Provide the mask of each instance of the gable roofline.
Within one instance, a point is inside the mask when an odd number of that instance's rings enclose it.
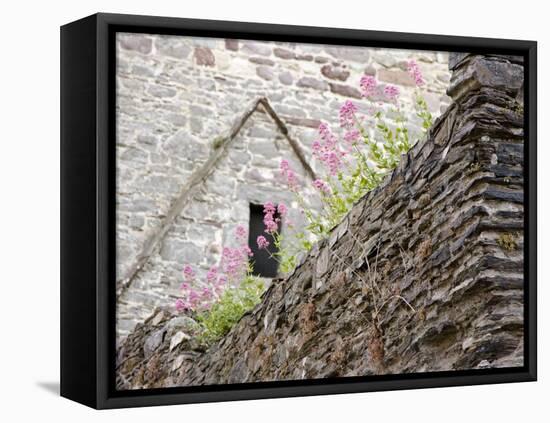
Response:
[[[233,141],[249,119],[255,112],[260,111],[259,106],[270,116],[279,130],[284,136],[306,172],[313,180],[317,179],[317,175],[307,161],[301,146],[291,135],[287,126],[273,108],[266,97],[259,97],[252,102],[232,125],[227,135],[219,139],[207,160],[196,170],[189,177],[181,191],[173,202],[158,229],[148,236],[140,252],[122,280],[117,282],[116,295],[118,300],[129,287],[148,261],[157,246],[162,242],[173,223],[183,210],[200,185],[209,177]]]

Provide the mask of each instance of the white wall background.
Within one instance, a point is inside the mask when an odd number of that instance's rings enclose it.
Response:
[[[550,166],[544,164],[550,157],[548,116],[550,112],[549,101],[550,38],[544,1],[519,1],[482,2],[478,0],[462,0],[458,2],[392,0],[383,2],[298,2],[294,0],[258,1],[231,0],[225,1],[204,0],[200,2],[160,0],[95,0],[46,2],[18,0],[4,3],[2,9],[0,72],[1,143],[0,152],[1,215],[0,310],[0,419],[4,421],[124,421],[267,422],[315,421],[410,422],[542,421],[550,415],[548,400],[550,370],[545,359],[549,349],[550,302],[546,283],[550,277],[548,262],[550,229],[547,217],[550,213],[547,185],[550,181]],[[95,412],[57,396],[59,363],[59,26],[97,11],[260,22],[506,38],[535,39],[539,44],[539,199],[539,383],[530,383],[240,402]]]

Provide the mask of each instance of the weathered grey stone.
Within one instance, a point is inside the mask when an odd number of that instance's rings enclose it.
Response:
[[[143,347],[144,358],[149,358],[154,352],[162,343],[165,332],[162,330],[158,330],[148,337],[145,341]]]
[[[297,81],[297,86],[305,88],[312,88],[314,89],[323,91],[328,89],[328,84],[324,81],[312,77],[304,76]]]
[[[272,157],[278,155],[278,151],[273,140],[269,139],[270,140],[262,140],[258,139],[250,143],[249,149],[252,154],[257,154],[262,155],[266,157]]]
[[[176,239],[168,238],[166,242],[163,245],[160,251],[160,255],[164,260],[181,262],[185,263],[192,262],[197,262],[201,256],[201,250],[194,244]],[[198,206],[197,209],[193,208],[188,214],[193,217],[197,217],[197,212],[202,209],[203,213],[198,217],[202,217],[206,215],[205,210]]]
[[[162,97],[160,98],[169,97],[173,97],[175,96],[177,92],[174,88],[157,85],[152,85],[148,87],[148,92],[152,95],[156,97]]]
[[[350,72],[346,69],[339,66],[325,65],[321,67],[321,73],[327,78],[336,80],[345,81],[349,78]]]
[[[179,59],[183,59],[188,57],[192,50],[190,46],[186,44],[184,39],[180,39],[173,37],[160,37],[155,40],[155,48],[162,54],[171,57]]]
[[[181,331],[179,331],[174,335],[173,335],[170,341],[169,351],[171,352],[171,351],[179,345],[185,340],[190,338],[190,336]]]
[[[330,89],[333,93],[346,97],[359,99],[363,97],[362,96],[361,92],[357,89],[351,86],[342,84],[333,83],[329,83]]]
[[[207,47],[195,47],[194,52],[194,56],[196,64],[200,66],[207,66],[211,67],[215,65],[215,57],[211,49]]]
[[[174,193],[178,192],[179,188],[178,180],[173,177],[162,175],[147,175],[140,178],[138,182],[142,188],[143,192],[152,193]]]
[[[152,39],[149,37],[142,34],[118,34],[118,39],[122,48],[127,50],[131,50],[136,51],[143,54],[149,54],[152,50]]]
[[[277,47],[273,49],[274,56],[287,60],[296,58],[296,54],[292,51],[285,49]]]
[[[273,142],[273,139],[279,134],[275,126],[267,127],[257,125],[253,125],[248,131],[248,135],[253,138],[266,138]]]
[[[135,215],[130,217],[128,223],[129,227],[138,230],[142,230],[145,223],[145,218],[142,216],[137,216]]]
[[[413,78],[409,72],[401,70],[394,70],[380,69],[377,75],[380,81],[398,85],[404,86],[415,87],[415,82]]]
[[[154,70],[148,67],[139,65],[133,65],[132,68],[132,74],[139,76],[149,77],[153,77],[155,74]]]
[[[191,118],[189,122],[190,126],[191,132],[196,133],[201,133],[203,129],[203,127],[202,120],[194,117],[192,118]]]
[[[375,53],[375,55],[374,60],[378,63],[387,68],[389,68],[393,67],[397,65],[397,60],[395,56],[391,50],[380,50]]]
[[[271,80],[275,78],[275,75],[273,71],[270,67],[264,66],[257,66],[256,71],[257,75],[266,80]]]
[[[125,152],[120,155],[120,159],[131,163],[134,164],[142,165],[148,162],[148,154],[144,151],[137,148],[128,148]]]
[[[243,42],[242,49],[242,51],[246,52],[246,53],[259,55],[264,56],[270,56],[271,54],[271,48],[264,44],[262,44],[257,42],[245,41],[247,42]]]
[[[212,115],[212,111],[209,109],[200,105],[192,104],[189,109],[190,111],[190,115],[194,117],[200,118],[204,118],[208,117]]]
[[[239,44],[238,40],[232,39],[226,39],[225,42],[225,48],[232,51],[238,51],[239,49]]]
[[[376,74],[376,70],[373,66],[369,65],[364,70],[364,74],[366,75],[375,76]]]
[[[293,78],[291,73],[287,71],[286,71],[279,74],[279,81],[284,84],[287,85],[292,85],[293,81]]]
[[[365,63],[369,61],[370,55],[369,50],[364,48],[356,47],[338,47],[335,46],[331,47],[326,47],[325,50],[332,56],[338,59],[348,60],[358,62]]]
[[[299,118],[298,118],[291,116],[285,116],[285,121],[290,124],[298,126],[300,126],[317,129],[321,123],[321,121],[317,119]]]
[[[456,53],[450,52],[448,57],[449,63],[449,69],[454,70],[463,60],[469,56],[470,56],[470,53]]]
[[[181,113],[171,113],[166,116],[167,121],[171,123],[176,126],[182,127],[186,125],[187,123],[187,118],[185,114]]]
[[[282,115],[286,116],[301,117],[306,117],[307,113],[302,109],[304,108],[297,107],[293,107],[285,105],[285,103],[281,103],[276,106],[276,111]]]
[[[516,96],[519,90],[523,85],[523,66],[498,57],[487,57],[471,55],[466,57],[457,65],[447,92],[449,96],[456,100],[466,93],[484,87],[488,87],[500,90],[504,90],[509,94]]]
[[[275,64],[275,62],[273,60],[262,57],[250,57],[248,60],[252,63],[261,65],[270,66],[274,66]]]
[[[186,130],[180,130],[173,136],[168,139],[162,146],[165,151],[166,152],[173,155],[177,155],[181,157],[185,157],[190,160],[205,159],[207,156],[209,151],[208,146],[202,143],[198,143]],[[201,121],[197,119],[195,119],[199,126]]]

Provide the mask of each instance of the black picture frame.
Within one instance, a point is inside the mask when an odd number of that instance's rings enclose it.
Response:
[[[526,41],[310,27],[110,14],[99,13],[61,27],[61,395],[96,409],[283,397],[530,381],[537,380],[536,282],[537,278],[536,247],[537,228],[536,167],[537,107],[537,42]],[[114,115],[115,95],[114,84],[115,62],[114,36],[118,31],[228,38],[338,44],[352,46],[386,47],[463,52],[488,52],[523,56],[525,71],[525,252],[525,364],[523,368],[477,370],[344,378],[320,380],[271,382],[217,386],[201,386],[125,391],[116,391],[114,387],[115,339],[114,332],[115,288],[112,282],[115,269],[115,126]]]

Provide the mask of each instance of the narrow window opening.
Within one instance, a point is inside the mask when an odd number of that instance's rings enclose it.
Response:
[[[279,251],[274,244],[273,236],[265,232],[265,227],[263,221],[263,206],[251,203],[250,206],[249,231],[249,246],[253,253],[252,264],[252,273],[257,276],[269,278],[273,278],[277,276],[278,264],[273,255]],[[264,236],[270,244],[266,249],[259,249],[258,247],[257,240],[258,236]],[[280,218],[277,213],[274,218]]]

